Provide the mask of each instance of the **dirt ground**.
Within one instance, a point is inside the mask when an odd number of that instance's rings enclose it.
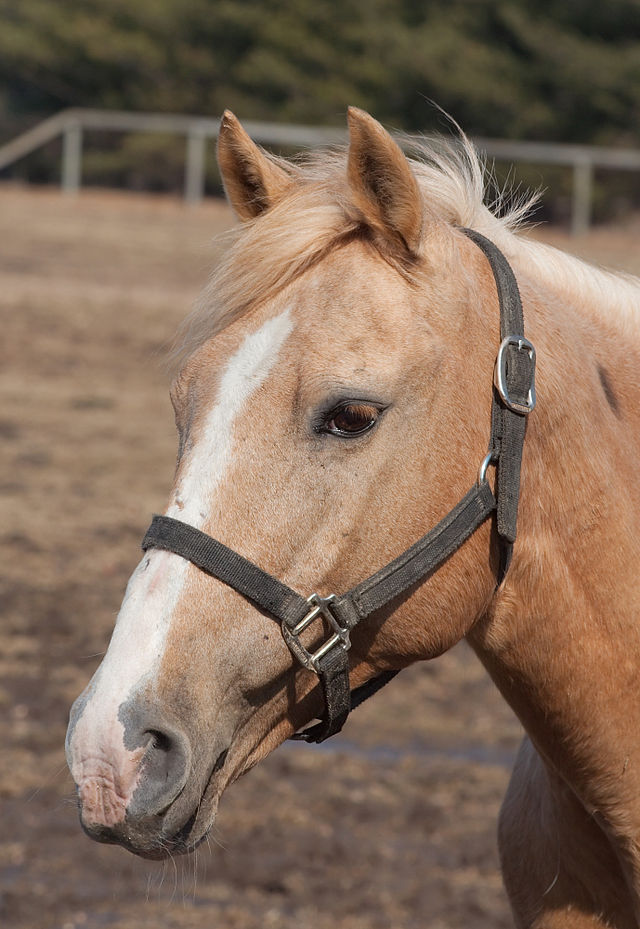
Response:
[[[164,348],[196,295],[223,244],[211,238],[232,224],[227,208],[217,202],[189,210],[176,200],[89,192],[76,199],[8,187],[0,190],[0,443],[0,533],[3,552],[0,573],[0,923],[3,929],[142,929],[269,929],[499,929],[512,925],[498,870],[494,825],[521,729],[469,651],[463,645],[437,661],[408,670],[353,716],[343,733],[324,746],[285,745],[228,791],[210,842],[193,857],[163,864],[140,861],[122,849],[93,844],[79,829],[72,784],[64,762],[63,743],[69,706],[87,682],[104,651],[128,575],[139,559],[139,541],[152,513],[161,509],[170,485],[176,444],[163,363]],[[587,257],[640,273],[639,222],[620,231],[599,230],[577,245]],[[576,246],[553,230],[544,235],[563,247]]]

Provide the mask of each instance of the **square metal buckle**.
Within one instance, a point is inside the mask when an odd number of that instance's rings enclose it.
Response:
[[[291,651],[304,667],[319,674],[318,661],[335,647],[340,647],[347,651],[350,647],[349,629],[341,626],[331,610],[331,606],[338,600],[334,593],[325,598],[314,593],[307,598],[310,608],[306,615],[292,628],[282,624],[283,637]],[[335,633],[330,637],[313,652],[308,651],[299,639],[300,634],[305,630],[319,617],[325,618]]]
[[[519,336],[509,335],[503,339],[500,345],[496,361],[494,376],[494,383],[501,399],[507,408],[519,414],[526,415],[534,409],[536,403],[535,382],[535,368],[536,354],[534,346],[526,339]],[[507,349],[513,345],[518,351],[527,353],[531,362],[531,380],[527,398],[524,402],[515,400],[511,398],[508,391],[506,365],[507,367]]]

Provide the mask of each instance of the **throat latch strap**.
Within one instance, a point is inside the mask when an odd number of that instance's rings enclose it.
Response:
[[[385,672],[350,694],[348,653],[351,630],[361,621],[382,608],[399,604],[401,598],[436,571],[496,509],[496,523],[503,553],[501,578],[508,568],[516,530],[522,451],[527,416],[535,402],[534,376],[535,352],[524,336],[521,302],[515,277],[505,257],[489,240],[472,230],[462,229],[486,254],[495,277],[500,305],[501,342],[494,384],[489,452],[482,466],[478,482],[434,528],[394,560],[341,596],[320,597],[315,593],[306,598],[231,549],[196,528],[170,517],[155,515],[144,538],[142,549],[158,548],[178,554],[232,588],[280,623],[283,636],[296,660],[318,675],[326,706],[320,723],[295,736],[309,741],[320,742],[341,730],[351,708],[356,706],[395,676],[395,671]],[[329,635],[310,652],[299,637],[318,622]],[[486,478],[487,461],[498,463],[496,498]]]

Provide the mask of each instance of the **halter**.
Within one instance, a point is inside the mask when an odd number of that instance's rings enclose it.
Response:
[[[515,275],[503,254],[493,243],[474,230],[461,229],[487,256],[495,279],[500,307],[501,342],[495,363],[490,442],[474,486],[434,528],[394,560],[343,595],[322,597],[314,593],[306,598],[210,536],[183,522],[167,516],[154,516],[142,542],[143,551],[154,547],[178,554],[208,574],[227,584],[280,623],[283,638],[299,663],[318,675],[326,704],[321,722],[292,737],[311,742],[321,742],[341,730],[351,709],[383,687],[398,671],[387,671],[350,693],[348,652],[351,632],[359,622],[391,603],[437,570],[495,510],[501,556],[498,583],[502,581],[510,564],[516,532],[521,463],[527,415],[535,408],[535,348],[524,336],[524,322],[521,301]],[[312,652],[307,649],[299,637],[319,619],[332,630],[328,638]],[[495,497],[485,475],[490,465],[497,465],[496,492]]]

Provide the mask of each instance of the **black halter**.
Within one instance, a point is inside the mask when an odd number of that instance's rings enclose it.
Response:
[[[500,582],[509,567],[516,530],[521,464],[526,418],[535,405],[535,349],[524,337],[524,320],[516,278],[505,257],[493,243],[472,229],[461,230],[485,253],[495,277],[500,307],[501,342],[495,366],[490,440],[487,454],[480,467],[477,482],[460,501],[431,531],[391,562],[343,595],[304,597],[218,541],[199,530],[174,518],[155,515],[143,540],[142,549],[156,548],[174,552],[240,593],[280,623],[285,642],[299,663],[319,676],[326,706],[321,722],[294,736],[308,741],[321,742],[341,729],[350,710],[387,683],[398,671],[386,672],[350,693],[348,653],[351,630],[364,618],[388,605],[440,567],[495,510],[496,526],[501,548]],[[329,638],[312,653],[302,643],[299,635],[320,617],[333,629]],[[497,464],[496,496],[485,477],[488,465]]]

